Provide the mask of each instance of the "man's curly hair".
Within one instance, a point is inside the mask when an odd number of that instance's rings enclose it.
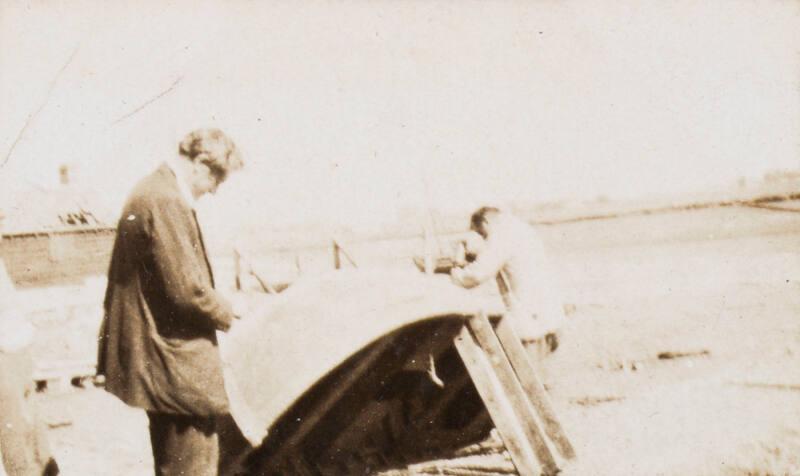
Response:
[[[204,164],[227,175],[229,173],[242,168],[243,164],[239,151],[233,141],[221,130],[214,128],[204,128],[195,130],[186,135],[179,145],[179,153],[192,161],[199,161]]]

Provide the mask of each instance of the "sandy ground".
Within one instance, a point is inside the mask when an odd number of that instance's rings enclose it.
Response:
[[[727,208],[568,224],[543,228],[542,232],[563,272],[564,300],[574,306],[558,352],[543,364],[543,378],[550,389],[554,404],[580,458],[566,468],[565,474],[665,475],[800,474],[800,306],[800,214],[744,208]],[[50,437],[65,475],[128,475],[153,474],[145,415],[126,407],[100,390],[91,388],[59,394],[49,392],[36,396],[51,427]],[[661,352],[708,352],[704,355],[662,360],[657,355]]]

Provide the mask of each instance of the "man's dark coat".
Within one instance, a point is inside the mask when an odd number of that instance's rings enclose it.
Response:
[[[141,180],[128,198],[119,221],[109,272],[105,303],[105,314],[99,341],[98,374],[105,376],[107,390],[129,405],[153,412],[207,416],[226,413],[228,408],[215,329],[227,330],[234,316],[230,306],[214,289],[213,277],[194,212],[181,194],[176,177],[168,166],[162,165],[155,172]]]

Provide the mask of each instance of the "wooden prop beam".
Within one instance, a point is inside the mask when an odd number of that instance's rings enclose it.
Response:
[[[546,391],[536,375],[525,350],[510,320],[502,316],[495,331],[530,401],[542,422],[547,436],[552,440],[560,454],[568,460],[574,459],[576,454],[553,410]],[[507,309],[511,309],[513,297],[508,278],[502,270],[496,277],[498,287]]]
[[[555,414],[546,391],[537,376],[528,358],[527,353],[513,327],[513,323],[506,316],[502,316],[495,328],[495,332],[518,378],[539,418],[543,425],[546,435],[554,444],[561,455],[569,460],[576,458],[575,451]]]
[[[521,423],[527,438],[530,443],[545,474],[556,474],[559,470],[552,453],[545,439],[543,430],[538,418],[535,413],[534,408],[505,353],[501,344],[485,314],[481,313],[470,319],[469,324],[477,342],[486,354],[502,387],[509,399],[514,411]]]
[[[459,334],[453,341],[476,388],[488,411],[505,445],[520,476],[535,476],[541,473],[540,468],[536,461],[536,457],[521,425],[517,414],[507,396],[491,364],[465,324]]]

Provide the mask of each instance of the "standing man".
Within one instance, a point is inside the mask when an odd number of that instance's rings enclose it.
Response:
[[[483,238],[478,250],[474,250],[476,257],[474,262],[462,268],[458,266],[451,271],[452,280],[460,286],[471,288],[491,279],[496,279],[515,329],[535,361],[556,350],[558,343],[557,333],[565,319],[554,269],[549,264],[543,244],[532,226],[510,214],[493,207],[483,207],[472,213],[470,229]]]
[[[233,141],[218,129],[201,129],[189,133],[179,145],[177,153],[136,185],[124,206],[118,226],[108,277],[104,318],[99,341],[98,374],[106,377],[105,389],[131,406],[147,411],[156,475],[216,475],[219,453],[216,419],[229,412],[216,331],[227,331],[235,317],[231,306],[214,288],[213,276],[194,209],[194,202],[205,194],[213,194],[230,173],[242,167],[242,162]]]

